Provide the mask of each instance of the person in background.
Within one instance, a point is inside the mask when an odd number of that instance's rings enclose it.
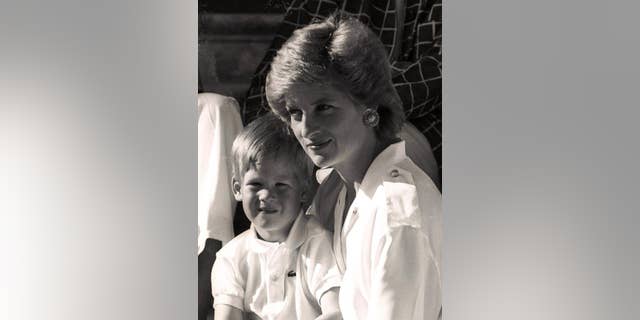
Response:
[[[243,127],[240,119],[239,106],[234,98],[214,93],[200,93],[197,100],[198,108],[198,254],[198,319],[203,320],[213,313],[212,302],[210,276],[216,253],[222,246],[234,237],[233,220],[236,203],[229,182],[231,178],[231,147],[234,139]]]

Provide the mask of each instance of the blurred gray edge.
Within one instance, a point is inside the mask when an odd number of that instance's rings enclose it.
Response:
[[[0,282],[0,319],[196,319],[196,173],[197,2],[119,0],[106,2],[69,0],[56,2],[30,1],[0,4]],[[637,183],[640,179],[638,138],[638,91],[640,44],[637,39],[639,5],[633,2],[557,1],[544,0],[533,2],[485,1],[444,1],[444,152],[443,157],[444,241],[442,272],[444,319],[635,319],[640,312],[636,299],[640,285]]]

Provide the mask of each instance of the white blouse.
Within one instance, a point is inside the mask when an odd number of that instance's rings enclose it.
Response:
[[[441,194],[431,179],[406,156],[404,142],[398,142],[390,146],[377,156],[369,167],[343,222],[342,220],[346,195],[345,186],[340,191],[333,213],[333,219],[318,217],[326,223],[331,223],[334,231],[333,245],[339,268],[344,273],[340,296],[340,307],[344,319],[441,319],[441,288],[440,259],[442,232]],[[322,215],[315,206],[323,199],[317,199],[308,213]],[[318,173],[319,181],[328,176],[324,169]],[[319,192],[318,197],[324,196]]]

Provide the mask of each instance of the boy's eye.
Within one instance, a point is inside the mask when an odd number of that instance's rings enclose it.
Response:
[[[286,183],[276,183],[276,187],[279,188],[287,188],[290,186]]]
[[[262,184],[258,182],[248,182],[246,185],[251,188],[258,188],[262,186]]]

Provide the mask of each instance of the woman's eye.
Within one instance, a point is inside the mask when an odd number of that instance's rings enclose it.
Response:
[[[302,114],[302,113],[300,110],[296,109],[289,109],[288,112],[290,116],[290,118],[297,121],[301,120]]]
[[[332,105],[324,104],[320,104],[322,105],[318,105],[317,108],[318,111],[325,111],[330,110],[334,108]]]

